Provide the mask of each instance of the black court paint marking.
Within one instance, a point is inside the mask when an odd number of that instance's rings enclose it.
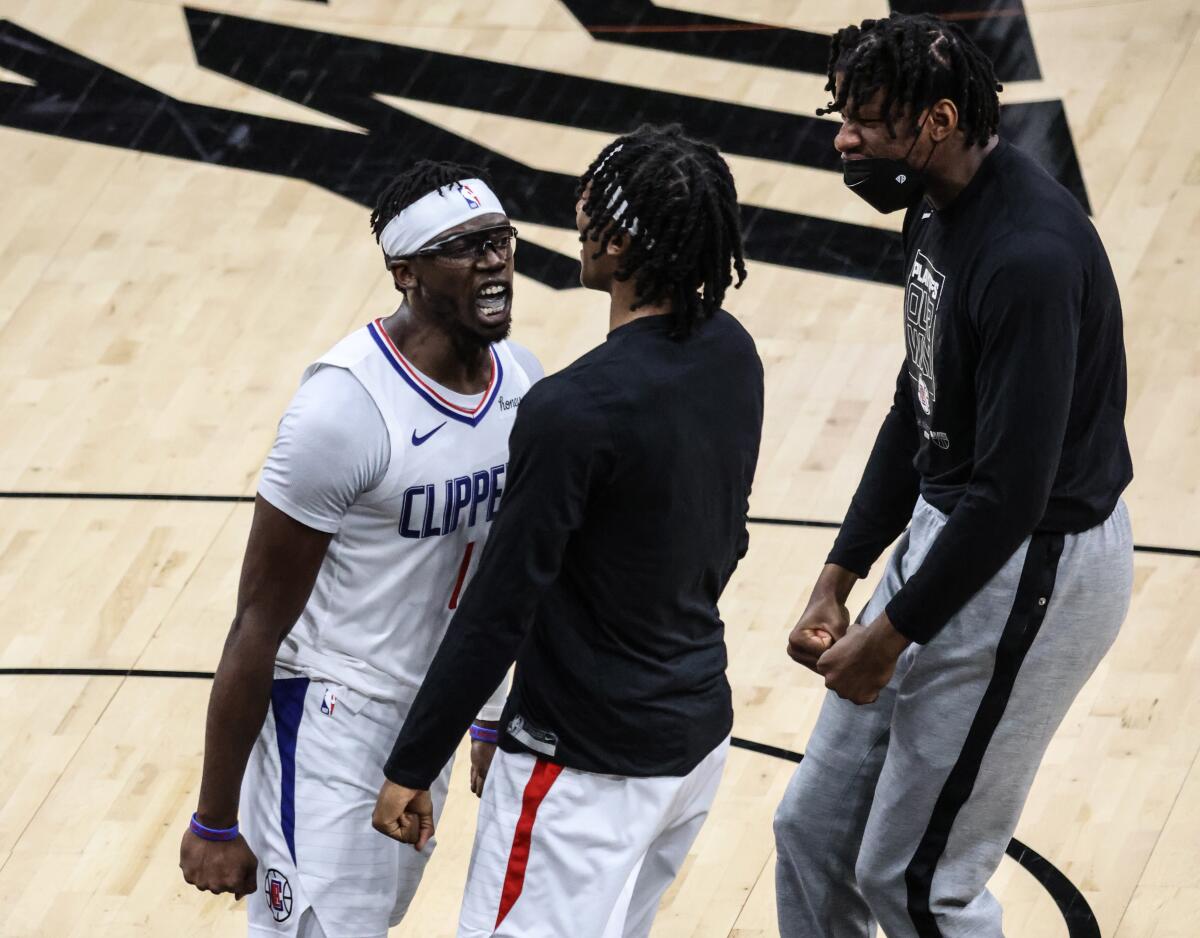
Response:
[[[255,115],[179,100],[10,21],[0,20],[0,65],[32,83],[0,82],[0,125],[96,144],[302,179],[366,207],[404,159],[420,156],[485,166],[515,220],[572,230],[576,176],[537,169],[393,106],[380,96],[414,100],[610,134],[624,133],[641,122],[678,122],[730,153],[839,173],[841,166],[832,145],[837,123],[814,115],[737,104],[185,7],[181,29],[189,34],[198,65],[210,71],[348,122],[362,133]],[[764,64],[776,56],[801,70],[822,70],[829,37],[785,28],[741,28],[751,24],[658,8],[644,0],[620,0],[611,4],[566,4],[597,41],[630,43],[713,58]],[[899,235],[888,230],[827,219],[815,202],[812,215],[753,204],[740,206],[747,255],[750,260],[895,285],[904,267]],[[1054,100],[1002,105],[1001,133],[1033,156],[1087,208],[1089,202],[1062,102]],[[1021,15],[970,18],[961,22],[1017,57],[1002,64],[1002,77],[1039,74],[1023,12],[1017,0],[1004,1]],[[578,287],[578,258],[528,241],[516,255],[517,271],[558,289]],[[938,8],[948,4],[893,1],[893,6]],[[621,22],[586,22],[588,14]]]
[[[744,21],[674,9],[648,0],[609,0],[601,5],[590,0],[561,0],[570,13],[597,40],[799,72],[824,75],[828,59],[828,36],[771,24]],[[929,12],[954,22],[968,34],[992,60],[999,81],[1037,80],[1042,78],[1022,0],[890,0],[891,11],[901,13]]]
[[[1014,838],[1006,850],[1007,855],[1018,863],[1044,887],[1059,909],[1067,926],[1069,938],[1102,938],[1094,915],[1082,893],[1065,875],[1038,853]],[[0,676],[63,676],[141,678],[165,678],[211,680],[214,672],[165,670],[64,668],[0,668]],[[795,763],[802,761],[804,755],[791,750],[733,736],[730,743],[734,747]]]
[[[0,491],[0,499],[52,500],[57,499],[70,500],[179,502],[224,503],[254,503],[255,496],[227,495],[207,495],[172,493],[66,492],[42,491]],[[772,526],[802,527],[837,530],[841,526],[839,522],[824,520],[777,518],[752,516],[748,518],[748,523]],[[1200,558],[1200,549],[1134,544],[1134,551],[1143,553],[1194,558]]]
[[[254,503],[255,496],[154,493],[113,493],[91,492],[9,491],[0,493],[0,499],[55,500],[136,501],[147,501],[160,502],[167,501],[211,503]]]

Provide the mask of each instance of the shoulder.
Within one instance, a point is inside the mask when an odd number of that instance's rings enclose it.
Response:
[[[1035,228],[1025,232],[1008,235],[989,246],[980,266],[980,275],[971,286],[970,316],[981,332],[1014,328],[1018,322],[1027,326],[1030,322],[1059,323],[1077,319],[1081,313],[1086,294],[1087,268],[1085,257],[1070,239],[1055,231]]]
[[[532,384],[541,380],[545,375],[544,367],[533,353],[524,346],[510,340],[505,340],[497,344],[506,349],[511,356],[526,374]]]
[[[985,283],[989,289],[1008,286],[1015,289],[1034,290],[1058,282],[1077,278],[1082,271],[1084,254],[1079,245],[1069,234],[1055,227],[1041,225],[1019,230],[1009,230],[1001,233],[989,247],[982,265],[985,275]]]
[[[1084,250],[1094,240],[1095,232],[1087,212],[1072,193],[1046,170],[1032,155],[1005,141],[1002,150],[993,154],[989,159],[996,159],[995,185],[998,197],[990,203],[1000,229],[1013,238],[1029,237],[1033,242],[1056,236]]]
[[[751,371],[761,377],[763,366],[754,338],[746,327],[734,316],[724,309],[718,309],[711,318],[700,326],[701,334],[710,346],[716,345],[716,352],[708,357],[720,368],[730,367],[736,376],[744,379]]]
[[[349,368],[368,357],[377,354],[377,340],[373,334],[375,327],[373,323],[356,330],[342,339],[317,359],[310,368],[310,372],[321,365],[333,365],[343,368]]]
[[[519,418],[525,433],[540,436],[551,436],[564,433],[574,434],[605,429],[607,424],[604,402],[608,395],[597,392],[601,377],[594,368],[581,367],[580,361],[561,371],[546,377],[536,383],[523,398]]]
[[[264,464],[258,490],[270,503],[297,520],[319,531],[335,532],[347,510],[361,494],[373,488],[383,479],[390,461],[390,440],[384,420],[367,391],[347,369],[319,364],[309,372],[280,421],[276,438]]]
[[[387,435],[386,425],[376,403],[366,389],[348,368],[318,363],[311,368],[292,400],[284,419],[294,432],[301,433],[325,444],[342,450],[371,448],[374,441],[381,437],[386,441]]]
[[[523,400],[522,407],[528,402],[532,405],[529,409],[536,411],[542,416],[575,411],[594,411],[595,397],[589,390],[596,376],[583,373],[574,364],[561,371],[545,377],[534,386]]]
[[[708,324],[720,337],[724,341],[729,341],[733,343],[734,347],[744,351],[752,351],[757,354],[756,345],[752,335],[739,319],[724,309],[718,309],[711,318]]]

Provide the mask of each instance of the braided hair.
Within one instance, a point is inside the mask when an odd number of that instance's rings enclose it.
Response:
[[[661,127],[644,125],[608,144],[580,178],[579,189],[589,221],[579,240],[599,239],[595,259],[600,257],[614,237],[625,236],[629,245],[614,276],[621,281],[634,277],[635,299],[632,307],[669,302],[673,336],[684,337],[719,308],[730,283],[739,288],[746,278],[737,194],[731,171],[714,146],[685,136],[679,124]]]
[[[844,111],[849,100],[861,105],[883,88],[884,92],[882,114],[891,136],[897,136],[892,116],[908,107],[915,123],[918,112],[944,98],[951,100],[959,111],[959,124],[969,145],[983,146],[997,130],[999,122],[998,92],[1002,90],[989,59],[958,26],[928,14],[909,15],[893,14],[885,19],[866,19],[858,26],[847,26],[832,37],[825,89],[835,96],[817,115]],[[844,73],[839,93],[834,76]]]
[[[377,243],[383,230],[392,219],[410,205],[431,192],[438,191],[454,182],[466,179],[480,179],[491,184],[484,172],[476,167],[449,162],[422,159],[396,177],[378,195],[369,221]]]

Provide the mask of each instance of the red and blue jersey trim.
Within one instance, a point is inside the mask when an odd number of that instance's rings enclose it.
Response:
[[[400,352],[382,326],[382,320],[378,319],[367,325],[368,332],[394,369],[411,388],[438,412],[450,418],[475,427],[487,414],[498,395],[503,379],[503,370],[500,358],[493,345],[489,347],[492,369],[489,384],[480,402],[472,409],[453,403],[440,395]]]

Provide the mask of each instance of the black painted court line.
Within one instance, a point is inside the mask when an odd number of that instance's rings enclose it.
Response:
[[[221,503],[254,503],[255,496],[225,495],[205,495],[174,493],[71,492],[37,491],[0,491],[0,499],[54,500],[143,501]],[[803,527],[834,530],[840,528],[840,523],[835,521],[751,516],[747,519],[749,523],[777,526]],[[1146,545],[1134,545],[1134,551],[1145,553],[1200,558],[1200,549],[1195,549]]]
[[[797,763],[803,759],[802,754],[783,748],[731,736],[731,746]]]
[[[167,501],[229,503],[249,503],[254,501],[254,496],[181,494],[169,493],[69,492],[39,491],[2,491],[0,495],[2,499],[89,500],[114,501]]]
[[[758,524],[782,526],[796,526],[829,529],[839,529],[842,524],[833,521],[798,519],[774,518],[751,516],[746,519],[750,524]]]
[[[214,672],[171,670],[137,669],[75,668],[0,668],[0,676],[76,676],[99,677],[138,677],[212,680]]]
[[[1134,544],[1134,550],[1139,552],[1175,556],[1196,557],[1200,557],[1200,549],[1195,549],[1155,546],[1149,545],[1138,545]]]
[[[1081,892],[1070,880],[1049,861],[1028,846],[1013,838],[1006,849],[1006,854],[1026,870],[1050,895],[1064,918],[1068,931],[1068,938],[1101,938],[1101,932],[1094,914]]]
[[[835,529],[839,529],[841,525],[837,522],[817,520],[773,518],[751,516],[747,519],[749,523],[757,524]],[[1200,558],[1200,549],[1155,546],[1151,545],[1139,545],[1135,544],[1133,548],[1136,552],[1185,557]]]

